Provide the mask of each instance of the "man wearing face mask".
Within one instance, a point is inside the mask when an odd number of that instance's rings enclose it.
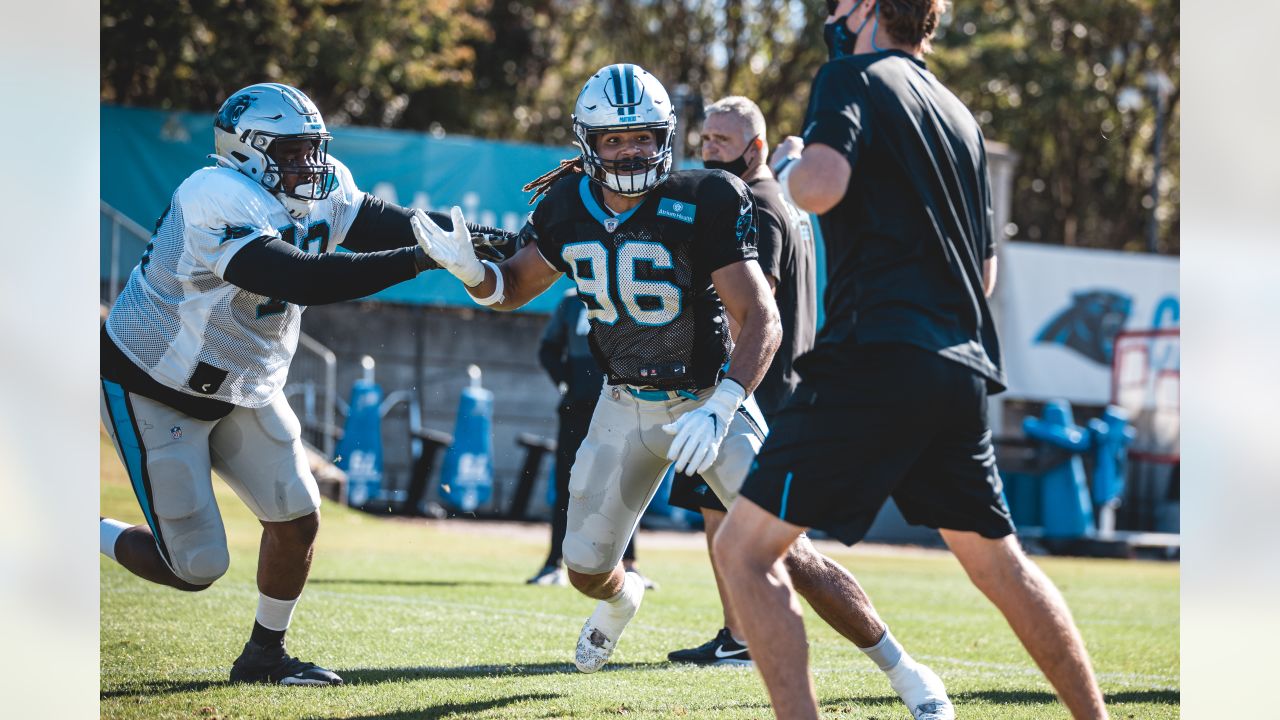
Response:
[[[990,191],[982,133],[969,110],[929,72],[923,60],[946,0],[829,0],[831,17],[825,35],[832,59],[815,76],[802,139],[788,137],[776,152],[782,195],[802,209],[820,215],[829,266],[825,324],[813,350],[796,361],[803,381],[773,422],[768,438],[715,540],[716,561],[779,718],[817,718],[817,701],[807,665],[805,634],[789,571],[780,561],[807,528],[818,528],[850,545],[862,539],[882,505],[892,497],[908,522],[937,529],[970,578],[998,608],[1076,719],[1108,717],[1080,634],[1056,586],[1022,552],[1003,496],[986,416],[987,395],[1005,389],[998,342],[986,299],[994,289],[995,261]]]
[[[770,368],[753,394],[767,421],[780,408],[799,382],[791,362],[812,347],[815,333],[816,289],[813,228],[809,216],[782,199],[781,190],[766,162],[767,139],[764,118],[757,105],[748,98],[732,95],[706,107],[702,133],[703,165],[709,169],[721,169],[741,178],[748,186],[756,202],[758,223],[757,236],[758,260],[775,297],[783,326],[783,340]]]
[[[799,383],[792,366],[794,358],[812,348],[815,330],[816,303],[813,229],[808,215],[781,200],[781,191],[767,164],[767,132],[764,118],[756,103],[745,97],[729,96],[706,107],[701,133],[701,150],[704,168],[723,170],[744,180],[756,201],[758,261],[776,301],[782,325],[782,341],[765,376],[752,394],[767,422]],[[735,623],[716,574],[724,612],[724,626],[713,639],[696,647],[670,652],[668,660],[704,665],[750,665],[750,654]],[[726,510],[704,480],[694,475],[676,474],[668,504],[702,514],[709,548]]]
[[[765,377],[757,387],[759,407],[767,421],[792,393],[798,381],[791,360],[813,346],[815,318],[815,293],[813,232],[809,217],[782,199],[780,188],[765,163],[766,133],[764,118],[755,103],[744,97],[727,97],[708,107],[701,134],[703,163],[708,169],[729,171],[747,183],[757,207],[756,231],[759,263],[776,300],[783,328],[783,340]],[[931,669],[912,658],[896,640],[851,572],[818,551],[805,535],[795,540],[783,563],[798,592],[824,620],[875,662],[917,720],[949,720],[955,716],[943,683]],[[751,666],[751,655],[713,560],[724,616],[724,626],[712,639],[698,646],[668,653],[669,661],[705,665]],[[669,503],[703,514],[709,551],[725,514],[725,506],[698,475],[676,473]]]

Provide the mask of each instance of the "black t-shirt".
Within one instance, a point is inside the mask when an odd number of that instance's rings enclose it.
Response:
[[[725,309],[710,280],[711,272],[733,263],[756,258],[754,202],[744,182],[721,170],[675,171],[632,210],[616,216],[604,207],[591,180],[578,173],[558,180],[532,213],[526,233],[535,237],[540,252],[553,267],[572,276],[588,309],[591,347],[612,385],[624,383],[670,390],[706,388],[716,384],[731,348]]]
[[[754,393],[760,408],[767,418],[772,416],[791,395],[800,380],[793,367],[794,359],[813,348],[816,329],[816,291],[814,235],[809,216],[782,200],[780,185],[771,177],[752,180],[748,184],[756,202],[758,259],[764,273],[776,280],[775,298],[780,314],[783,334],[781,343],[767,372]]]
[[[967,108],[927,70],[924,62],[897,50],[839,58],[823,65],[813,83],[804,131],[805,144],[823,143],[843,154],[853,169],[846,194],[836,206],[819,218],[827,248],[828,284],[824,300],[827,319],[814,352],[799,363],[802,374],[809,363],[838,363],[850,344],[899,342],[920,346],[966,366],[988,379],[992,393],[1004,390],[1005,382],[996,332],[982,288],[982,262],[994,254],[990,190],[982,131]]]

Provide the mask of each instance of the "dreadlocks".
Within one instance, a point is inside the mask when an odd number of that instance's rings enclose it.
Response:
[[[535,193],[529,201],[530,206],[551,187],[559,178],[575,173],[584,173],[583,155],[561,160],[558,167],[553,169],[524,185],[522,190],[526,192],[532,191]]]

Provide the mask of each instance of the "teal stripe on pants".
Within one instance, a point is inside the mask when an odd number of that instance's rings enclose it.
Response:
[[[157,540],[161,537],[157,521],[153,512],[144,473],[145,469],[142,443],[136,432],[132,414],[124,390],[119,384],[103,379],[102,383],[106,395],[108,408],[117,442],[122,453],[132,486],[148,524]]]

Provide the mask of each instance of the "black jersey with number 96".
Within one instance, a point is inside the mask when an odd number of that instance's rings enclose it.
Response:
[[[588,309],[591,347],[612,384],[624,383],[670,390],[695,390],[715,385],[732,349],[725,309],[711,282],[711,273],[730,264],[757,258],[755,208],[749,188],[737,178],[721,170],[675,171],[630,211],[616,215],[606,208],[591,180],[579,173],[557,180],[528,220],[540,252],[553,267],[572,276]]]

